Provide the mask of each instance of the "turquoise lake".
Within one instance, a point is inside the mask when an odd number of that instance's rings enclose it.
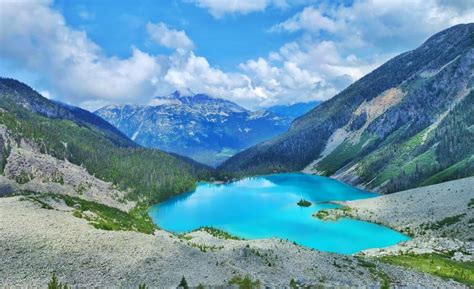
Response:
[[[321,221],[311,216],[318,210],[337,207],[337,205],[322,202],[361,199],[375,197],[376,194],[360,190],[351,186],[329,178],[298,173],[288,173],[249,178],[226,184],[199,183],[195,191],[175,197],[150,208],[150,216],[157,225],[166,230],[177,233],[189,232],[203,226],[211,226],[228,232],[232,234],[246,239],[275,238],[287,239],[301,245],[323,251],[350,254],[369,248],[376,248],[389,246],[408,239],[408,237],[386,227],[371,223],[346,218],[342,218],[337,221]],[[306,208],[298,207],[297,202],[303,198],[310,201],[314,204]]]

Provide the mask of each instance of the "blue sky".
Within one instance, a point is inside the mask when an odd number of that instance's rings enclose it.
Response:
[[[34,87],[45,96],[93,110],[107,104],[148,103],[155,95],[165,95],[175,90],[190,90],[232,100],[248,108],[256,109],[270,105],[330,98],[342,89],[397,54],[417,47],[432,34],[456,24],[474,22],[474,9],[469,0],[390,0],[318,1],[296,0],[250,0],[116,1],[108,0],[92,1],[50,0],[24,1],[0,0],[0,75],[19,79]]]
[[[207,59],[217,67],[227,70],[233,70],[240,63],[252,58],[264,55],[270,51],[276,50],[285,43],[293,40],[299,35],[267,33],[268,29],[273,25],[289,18],[304,5],[296,5],[283,10],[272,6],[264,13],[253,13],[216,18],[206,11],[189,2],[169,1],[125,1],[121,2],[108,0],[94,1],[75,1],[72,6],[70,0],[54,2],[53,7],[61,12],[72,27],[85,30],[90,38],[101,46],[111,56],[129,57],[131,53],[131,47],[135,46],[144,51],[154,54],[171,53],[171,49],[159,46],[148,39],[146,28],[147,22],[163,22],[177,30],[184,30],[190,39],[196,43],[195,54],[205,55]]]

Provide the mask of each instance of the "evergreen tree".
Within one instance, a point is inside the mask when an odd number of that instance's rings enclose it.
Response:
[[[189,287],[186,280],[184,276],[183,276],[178,286],[178,288],[188,289]]]
[[[69,286],[68,288],[67,284],[59,282],[59,281],[55,273],[53,273],[51,281],[48,284],[48,289],[69,289]]]

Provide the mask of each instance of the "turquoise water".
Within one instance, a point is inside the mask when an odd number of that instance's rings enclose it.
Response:
[[[327,201],[361,199],[375,197],[376,194],[363,191],[335,180],[324,177],[295,173],[288,173],[249,178],[226,184],[218,185],[206,183],[199,183],[195,191],[191,193],[181,195],[152,207],[149,212],[154,222],[160,227],[166,230],[178,233],[188,232],[203,226],[210,226],[224,230],[234,235],[248,239],[254,239],[274,237],[293,241],[301,245],[323,251],[351,254],[369,248],[384,247],[409,239],[406,236],[388,228],[371,223],[345,218],[334,221],[321,221],[311,216],[318,210],[337,207],[335,204],[321,203]],[[297,202],[302,198],[311,201],[313,205],[306,208],[298,207]]]

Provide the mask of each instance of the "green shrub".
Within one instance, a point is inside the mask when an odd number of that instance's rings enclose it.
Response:
[[[91,201],[83,200],[83,199],[66,195],[48,194],[44,194],[42,197],[58,199],[63,199],[67,206],[75,208],[73,215],[79,218],[83,218],[89,221],[91,225],[98,229],[107,230],[136,231],[152,235],[157,228],[152,221],[144,207],[137,207],[128,212],[102,204]],[[48,205],[39,199],[42,198],[38,196],[36,197],[29,197],[42,204]],[[88,214],[84,212],[89,212]]]
[[[202,227],[194,231],[198,231],[200,230],[204,231],[213,236],[217,238],[223,239],[242,240],[244,240],[225,231],[211,227]]]
[[[297,289],[298,287],[298,285],[294,279],[292,278],[290,281],[289,285],[291,289]]]
[[[59,282],[58,278],[56,277],[55,273],[53,273],[51,281],[48,284],[48,289],[69,289],[69,286],[65,283],[63,283]]]
[[[321,210],[317,212],[313,215],[317,218],[321,220],[325,220],[329,215],[328,211],[326,210]]]
[[[452,260],[447,256],[436,254],[424,254],[420,255],[406,254],[407,255],[390,256],[382,257],[381,261],[391,264],[411,268],[423,272],[435,275],[443,278],[450,279],[463,283],[469,286],[474,286],[474,262],[463,262]]]
[[[260,288],[260,281],[258,280],[253,281],[249,276],[247,276],[244,278],[243,278],[239,276],[234,276],[229,282],[230,285],[238,285],[239,287],[239,289],[251,289]]]

